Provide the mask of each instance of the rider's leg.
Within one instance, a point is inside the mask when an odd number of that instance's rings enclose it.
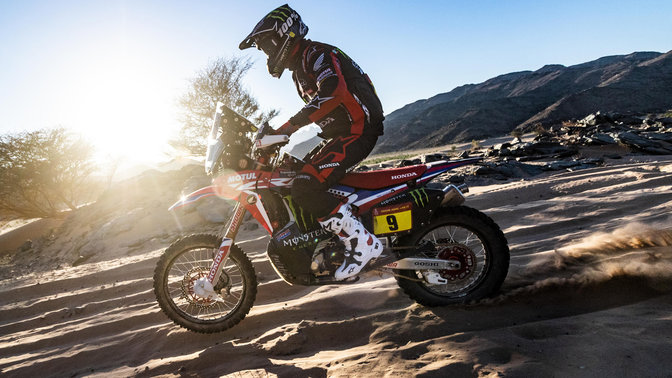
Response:
[[[325,229],[334,233],[339,236],[346,246],[346,256],[345,260],[334,276],[340,280],[357,275],[366,264],[373,258],[379,256],[383,248],[379,240],[362,225],[357,218],[352,215],[349,205],[345,204],[326,192],[328,188],[337,183],[345,175],[347,171],[368,155],[375,144],[378,136],[358,135],[335,138],[324,146],[305,166],[303,170],[295,177],[291,196],[304,208],[319,218],[320,223]]]
[[[343,263],[335,273],[335,279],[340,280],[355,276],[359,273],[370,260],[379,256],[383,250],[382,244],[378,238],[367,230],[357,218],[353,216],[349,204],[344,204],[339,206],[329,215],[318,220],[323,228],[339,236],[346,246],[345,259]]]
[[[327,214],[318,218],[320,225],[326,230],[335,234],[344,242],[346,249],[346,258],[341,266],[335,273],[335,279],[342,280],[357,275],[371,259],[379,256],[383,250],[382,243],[371,233],[360,222],[352,213],[349,204],[345,204],[323,190],[323,184],[314,176],[301,172],[294,180],[292,196],[303,208],[314,214]]]

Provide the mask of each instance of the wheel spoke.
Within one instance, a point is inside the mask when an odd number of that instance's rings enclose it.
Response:
[[[439,271],[442,277],[449,280],[447,284],[435,284],[423,283],[427,290],[439,295],[457,295],[468,291],[482,280],[487,270],[488,261],[485,244],[477,234],[470,230],[458,225],[442,225],[429,231],[418,241],[418,245],[429,243],[434,246],[432,253],[424,251],[419,254],[425,257],[436,258],[445,255],[443,258],[459,259],[462,265],[462,271],[455,272],[451,271]],[[415,273],[420,278],[424,277],[423,274],[433,270],[420,270]],[[462,252],[455,256],[450,254],[451,248]],[[469,261],[471,265],[467,266]]]
[[[219,284],[223,293],[216,300],[200,298],[194,293],[193,286],[196,280],[206,277],[212,265],[212,250],[208,248],[199,248],[186,251],[179,256],[169,268],[167,279],[168,294],[175,305],[185,316],[202,321],[215,320],[224,318],[234,311],[242,302],[244,287],[243,274],[234,260],[228,259],[226,264],[223,268]]]

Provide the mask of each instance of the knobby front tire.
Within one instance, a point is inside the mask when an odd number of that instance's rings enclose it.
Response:
[[[178,240],[168,247],[157,263],[154,273],[154,293],[159,304],[164,313],[177,324],[189,330],[200,333],[212,333],[221,332],[238,324],[249,312],[255,299],[257,290],[257,280],[252,263],[239,247],[232,245],[226,262],[222,269],[222,274],[215,287],[218,296],[215,300],[203,298],[194,294],[193,285],[200,278],[207,276],[222,239],[213,234],[194,234]]]

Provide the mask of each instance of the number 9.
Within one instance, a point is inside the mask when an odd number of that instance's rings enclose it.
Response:
[[[399,228],[396,217],[393,215],[388,215],[386,218],[389,228],[390,231],[394,231],[399,229]]]

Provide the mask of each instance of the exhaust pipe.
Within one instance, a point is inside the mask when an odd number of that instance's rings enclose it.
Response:
[[[468,188],[466,184],[454,185],[452,184],[447,186],[443,189],[444,195],[443,199],[441,203],[441,207],[454,206],[459,206],[465,202],[465,198],[463,194],[469,192]]]

